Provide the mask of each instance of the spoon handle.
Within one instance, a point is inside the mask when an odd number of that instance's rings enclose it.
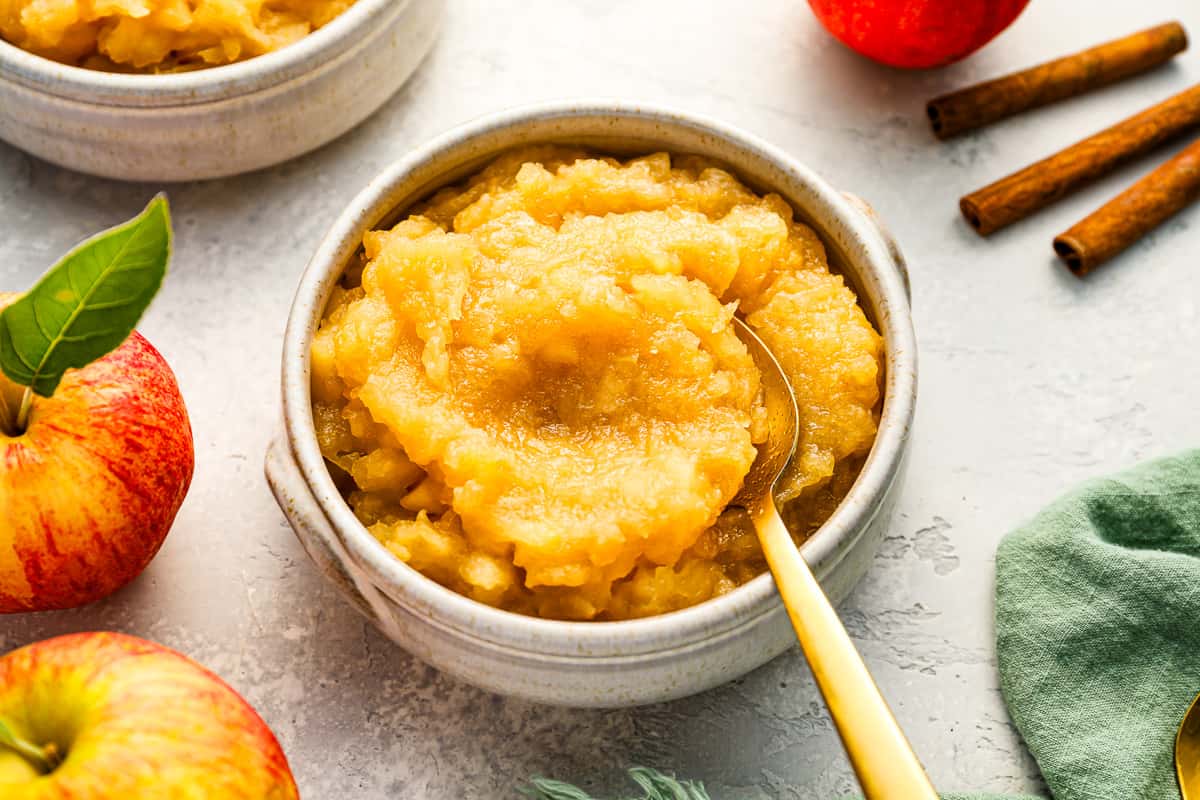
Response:
[[[773,503],[769,499],[753,517],[764,553],[817,684],[824,697],[867,800],[937,800],[937,794],[836,613],[787,531]]]

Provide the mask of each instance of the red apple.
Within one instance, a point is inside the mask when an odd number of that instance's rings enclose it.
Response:
[[[164,540],[191,482],[194,460],[190,423],[174,375],[161,355],[136,331],[119,348],[82,369],[68,371],[52,398],[35,398],[26,430],[18,436],[0,431],[0,600],[2,613],[75,607],[100,599],[129,582],[145,568]],[[0,374],[0,390],[13,408],[19,402],[20,390]],[[0,295],[0,308],[10,299]]]
[[[903,68],[929,68],[954,62],[976,51],[1010,25],[1027,4],[1029,0],[809,0],[810,5],[825,27],[839,40],[859,53],[882,63]]]
[[[161,800],[172,797],[193,800],[296,800],[298,793],[285,756],[272,732],[251,706],[217,676],[179,653],[148,641],[116,633],[83,633],[52,638],[0,656],[0,723],[16,742],[0,746],[0,796],[7,800]]]

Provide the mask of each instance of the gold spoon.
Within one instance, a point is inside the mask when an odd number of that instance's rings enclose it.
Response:
[[[1197,696],[1184,716],[1177,733],[1175,748],[1175,758],[1176,770],[1183,800],[1200,800],[1200,696]]]
[[[822,693],[867,800],[937,800],[937,794],[830,603],[795,544],[778,513],[773,496],[774,485],[797,449],[799,415],[794,393],[778,362],[763,342],[740,320],[734,319],[735,329],[760,370],[769,425],[769,434],[732,505],[745,508],[754,523],[765,556],[817,684]]]

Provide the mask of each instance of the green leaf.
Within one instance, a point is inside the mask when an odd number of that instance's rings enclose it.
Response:
[[[29,292],[0,312],[0,368],[11,380],[46,398],[52,395],[67,369],[84,367],[120,346],[133,330],[164,280],[171,252],[171,228],[167,200],[161,193],[136,218],[81,242],[49,270]]]

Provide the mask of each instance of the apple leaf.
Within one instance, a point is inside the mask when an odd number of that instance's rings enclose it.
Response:
[[[84,367],[120,346],[130,334],[163,282],[170,257],[172,238],[167,198],[159,193],[136,218],[82,241],[53,266],[29,292],[0,312],[0,369],[13,381],[46,398],[52,395],[67,369]]]

